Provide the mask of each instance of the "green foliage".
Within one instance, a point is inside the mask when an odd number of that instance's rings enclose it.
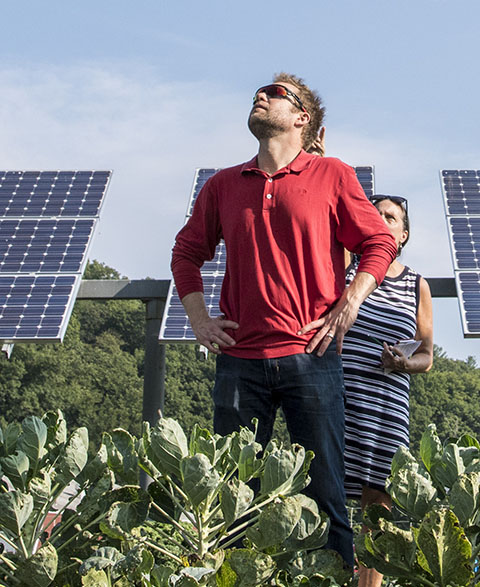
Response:
[[[188,438],[177,421],[165,417],[153,428],[144,422],[144,433],[138,445],[139,465],[154,479],[148,490],[152,498],[150,516],[171,524],[182,537],[180,542],[174,537],[171,541],[181,552],[170,557],[177,565],[177,573],[169,579],[171,585],[211,585],[240,586],[276,584],[275,574],[282,572],[282,584],[290,584],[299,573],[296,562],[301,554],[306,555],[325,544],[329,525],[326,516],[319,513],[316,502],[298,493],[309,483],[308,470],[313,455],[295,444],[289,451],[271,442],[263,452],[255,439],[255,432],[246,428],[223,437],[195,426]],[[260,490],[256,495],[246,484],[255,479],[260,480]],[[335,554],[325,554],[324,562],[335,560]],[[159,547],[148,540],[144,543],[154,549]],[[168,548],[161,547],[163,554],[168,557]],[[242,539],[246,548],[237,548]],[[187,560],[191,568],[182,568]],[[164,534],[166,546],[170,537]],[[321,569],[317,568],[316,572],[320,578]]]
[[[211,396],[215,371],[215,358],[210,355],[206,361],[198,358],[194,345],[171,345],[166,347],[166,392],[164,412],[165,416],[175,418],[185,430],[192,430],[196,423],[203,428],[211,428],[213,420],[213,404]]]
[[[112,507],[108,520],[102,522],[109,533],[102,545],[118,548],[122,556],[138,521],[143,515],[146,504],[138,495],[125,507],[102,500],[110,492],[113,475],[119,483],[135,487],[138,481],[137,438],[141,433],[145,320],[145,308],[141,301],[94,301],[78,300],[63,345],[16,345],[11,359],[2,362],[0,372],[1,471],[15,487],[13,493],[3,491],[0,517],[9,532],[30,531],[30,520],[42,506],[47,507],[57,481],[61,484],[73,477],[83,484],[96,475],[97,480],[89,489],[89,499],[81,502],[81,514],[91,520],[99,515],[99,502],[103,503],[102,515]],[[429,513],[446,505],[458,519],[475,552],[477,548],[475,530],[480,524],[478,516],[480,472],[475,469],[475,451],[480,447],[474,437],[480,435],[480,370],[472,358],[462,361],[450,359],[436,346],[434,364],[430,373],[413,375],[411,391],[411,452],[397,457],[391,486],[401,504],[410,509],[414,527],[419,527]],[[213,495],[212,489],[227,452],[237,461],[237,469],[218,492],[219,506],[225,522],[229,528],[250,509],[254,498],[247,480],[261,476],[261,462],[252,443],[230,445],[208,432],[212,425],[212,390],[216,360],[211,355],[206,361],[198,360],[194,345],[167,345],[165,416],[175,418],[188,439],[183,468],[170,473],[175,482],[186,483],[185,494],[200,506]],[[268,483],[280,482],[277,460],[295,469],[298,456],[295,450],[284,452],[288,446],[288,434],[280,416],[275,425],[277,444],[271,452],[268,474],[263,481],[263,492],[267,491]],[[290,566],[287,576],[281,571],[275,572],[277,584],[323,585],[324,579],[301,573],[300,565],[295,574]],[[155,482],[151,487],[149,498],[175,519],[180,506]],[[90,554],[86,534],[84,543],[77,538],[60,551],[58,565],[64,566],[67,551],[84,561]],[[118,272],[94,260],[87,268],[85,279],[120,279]],[[155,549],[155,565],[150,574],[161,585],[167,556]],[[67,429],[89,429],[89,454],[94,455],[85,465],[86,453],[78,461],[77,448],[86,444],[83,432],[67,435]],[[460,440],[442,445],[431,428],[421,443],[422,433],[431,421],[442,438],[458,438],[461,430],[467,433]],[[111,585],[112,568],[89,571],[82,579],[87,582],[96,572]],[[55,480],[46,474],[43,465],[47,457],[57,459]],[[431,523],[446,533],[452,519],[432,518]],[[285,542],[291,548],[298,547],[295,536],[301,534],[299,523]],[[51,543],[58,547],[76,525],[72,520],[69,531],[62,531]],[[166,534],[181,542],[176,525],[162,530],[162,541]],[[226,586],[235,572],[225,564],[221,575]],[[249,539],[267,543],[269,537],[250,530]],[[185,555],[171,540],[168,547],[178,559]],[[302,504],[302,524],[310,528],[307,516],[308,507]],[[40,553],[31,566],[42,569],[42,557]],[[324,532],[322,522],[311,536]],[[192,583],[196,578],[183,576],[179,580]],[[166,518],[156,510],[155,517],[164,523]],[[34,416],[45,411],[49,412],[41,420]],[[71,443],[71,455],[66,448],[67,441]],[[317,520],[318,511],[308,519]],[[154,529],[144,529],[145,536]],[[58,417],[59,408],[64,416]]]
[[[431,422],[435,424],[439,434],[442,438],[457,437],[462,433],[467,433],[473,436],[480,437],[480,370],[471,356],[466,361],[449,359],[438,346],[434,349],[434,364],[432,370],[427,373],[413,375],[411,379],[410,402],[410,445],[414,454],[418,454],[420,440],[424,431]]]
[[[76,428],[88,425],[91,443],[90,449],[98,445],[103,431],[121,427],[135,433],[140,433],[143,389],[142,369],[145,319],[143,304],[139,301],[90,302],[79,300],[75,307],[62,345],[47,344],[15,345],[11,359],[3,362],[0,372],[0,424],[4,426],[8,423],[22,420],[25,416],[61,409],[69,426]],[[94,278],[118,277],[114,270],[93,262],[87,269],[87,274]]]
[[[442,445],[432,423],[423,434],[420,445],[420,461],[416,460],[408,450],[402,447],[397,451],[392,464],[392,474],[387,487],[395,504],[410,522],[407,530],[392,520],[392,514],[384,510],[383,515],[379,507],[366,509],[366,524],[372,529],[356,543],[359,560],[390,577],[395,577],[399,585],[438,585],[467,586],[480,579],[480,572],[475,576],[474,570],[480,551],[480,446],[477,440],[468,434],[456,439],[449,439]]]
[[[266,541],[283,540],[290,535],[298,522],[302,511],[301,503],[284,501],[291,495],[297,494],[308,482],[307,470],[312,455],[297,445],[291,451],[280,449],[272,442],[260,457],[261,446],[255,442],[255,432],[246,428],[225,437],[213,434],[196,426],[192,432],[189,442],[178,422],[164,417],[153,429],[145,422],[140,447],[140,466],[154,479],[153,490],[155,494],[168,496],[168,500],[195,526],[194,535],[187,537],[193,552],[200,558],[213,547],[217,547],[222,542],[232,543],[239,540],[258,519],[255,531],[249,537],[252,542],[264,545]],[[275,523],[294,524],[282,539],[277,532],[270,536],[274,517]],[[243,462],[245,453],[252,454],[250,467],[243,467],[244,480],[238,478],[239,464]],[[261,488],[256,497],[246,484],[255,477],[260,479]],[[168,519],[175,519],[154,501],[153,507]],[[247,520],[244,526],[229,530],[241,517]],[[250,514],[256,514],[252,519],[248,520]],[[292,512],[292,506],[297,513]]]
[[[196,426],[188,438],[177,421],[162,418],[154,428],[145,422],[143,436],[138,439],[121,429],[103,435],[103,442],[95,457],[87,460],[88,432],[84,427],[69,434],[62,413],[46,413],[42,419],[29,415],[22,423],[0,430],[0,469],[5,481],[0,498],[0,537],[10,548],[10,553],[0,553],[0,584],[69,587],[84,585],[103,585],[107,587],[193,585],[234,587],[264,585],[337,584],[333,578],[347,576],[335,553],[317,551],[326,541],[329,523],[312,499],[297,493],[309,483],[308,468],[313,455],[295,444],[289,451],[271,442],[264,452],[255,440],[255,432],[246,428],[222,438]],[[139,466],[154,479],[147,492],[131,482],[138,480]],[[246,485],[254,479],[260,479],[260,491],[256,494]],[[56,510],[55,521],[47,522],[47,516]],[[244,548],[234,548],[243,538]],[[241,463],[243,480],[239,478]]]
[[[0,496],[0,538],[9,548],[9,552],[0,554],[1,562],[0,578],[9,584],[23,586],[27,585],[48,586],[63,572],[65,547],[69,545],[79,547],[88,543],[92,536],[91,531],[96,529],[103,519],[117,523],[120,517],[122,529],[132,522],[132,512],[141,500],[136,490],[118,496],[112,491],[113,476],[108,469],[106,447],[102,446],[98,454],[88,464],[88,431],[84,428],[77,429],[69,435],[63,415],[59,412],[46,414],[42,419],[35,416],[27,416],[19,426],[8,426],[0,431],[0,474],[3,478]],[[73,501],[77,501],[76,510],[68,509]],[[143,516],[138,516],[143,522],[148,508],[143,507]],[[149,501],[149,497],[145,494],[142,502]],[[118,499],[104,498],[113,495]]]

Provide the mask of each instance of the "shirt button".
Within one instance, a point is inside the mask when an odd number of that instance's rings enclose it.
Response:
[[[271,199],[272,198],[272,194],[267,194],[266,197],[267,199]]]
[[[273,179],[272,178],[268,178],[268,182],[271,183],[272,183]]]

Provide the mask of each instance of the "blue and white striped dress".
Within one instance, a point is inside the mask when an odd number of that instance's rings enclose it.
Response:
[[[410,268],[406,267],[398,277],[386,277],[380,286],[367,298],[360,308],[357,320],[345,337],[342,354],[344,370],[346,398],[345,461],[345,487],[348,498],[360,498],[363,484],[384,492],[386,479],[389,475],[393,456],[400,445],[409,446],[409,374],[401,372],[384,373],[381,363],[382,346],[378,341],[392,344],[415,336],[420,276]],[[346,282],[351,283],[357,269],[351,265],[347,271]]]

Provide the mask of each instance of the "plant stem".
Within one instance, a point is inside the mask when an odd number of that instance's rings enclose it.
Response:
[[[6,569],[2,569],[2,572],[6,574],[12,581],[13,583],[17,584],[21,584],[21,581],[14,576],[14,574],[12,574],[10,570]]]
[[[62,544],[57,548],[57,552],[59,552],[64,548],[78,536],[78,535],[86,530],[93,525],[97,524],[100,521],[106,516],[106,512],[102,514],[96,518],[91,522],[84,527],[79,530],[65,542]]]
[[[259,513],[256,517],[250,518],[242,524],[233,528],[231,531],[226,532],[225,536],[220,537],[216,542],[215,547],[224,539],[230,538],[226,543],[222,544],[222,548],[226,548],[241,538],[246,532],[246,528],[250,526],[256,522],[260,516]],[[243,531],[239,534],[240,529]]]
[[[143,543],[145,544],[151,548],[165,555],[178,563],[183,565],[183,560],[178,557],[172,553],[152,543],[147,540]]]
[[[220,509],[221,511],[221,504],[219,503],[210,513],[206,520],[204,522],[207,527],[212,520],[217,514]]]
[[[254,505],[248,509],[244,512],[243,511],[242,517],[249,515],[257,511],[259,511],[271,502],[275,500],[278,496],[279,495],[275,494],[269,497],[263,501],[260,501],[256,503],[254,501]]]
[[[162,515],[166,517],[171,524],[178,529],[181,534],[185,537],[189,543],[191,539],[194,541],[197,539],[191,534],[173,518],[159,506],[154,502],[152,502],[152,506],[159,511]]]
[[[184,515],[189,519],[192,524],[194,523],[194,519],[191,518],[191,513],[186,510],[183,505],[178,499],[175,495],[173,491],[165,486],[162,481],[158,479],[154,481],[156,481],[172,499]],[[169,483],[180,493],[184,500],[188,502],[188,497],[169,479]]]
[[[217,534],[221,527],[222,528],[225,524],[225,523],[223,520],[222,522],[213,527],[209,528],[209,532],[208,536],[210,537],[215,534]]]
[[[53,543],[59,534],[63,533],[69,528],[76,523],[79,519],[78,515],[74,516],[72,516],[68,521],[64,522],[62,526],[52,530],[51,535],[50,533],[49,541]]]
[[[49,540],[52,544],[59,534],[63,533],[73,525],[79,521],[79,517],[77,513],[76,515],[72,516],[71,516],[69,520],[65,522],[63,522],[63,525],[53,529],[50,535]]]
[[[57,571],[57,573],[56,577],[57,577],[69,569],[78,566],[79,562],[75,562],[62,568]]]
[[[0,554],[0,560],[2,560],[12,571],[16,571],[16,567],[12,561],[11,561],[6,557],[2,554]]]
[[[208,510],[212,504],[219,494],[223,486],[227,483],[234,473],[238,470],[238,466],[235,466],[232,470],[228,471],[219,481],[215,489],[215,490],[207,500],[206,505],[206,510]],[[207,525],[210,520],[211,516],[217,511],[215,510],[221,506],[218,504],[211,514],[208,519],[205,523]]]
[[[170,542],[181,548],[185,551],[185,549],[184,545],[183,545],[174,538],[169,535],[168,533],[161,529],[148,522],[146,522],[146,526],[147,525],[153,529],[164,538]],[[195,546],[184,536],[182,537],[188,542],[189,546],[193,549],[195,549]]]
[[[179,486],[175,483],[174,484],[173,480],[168,476],[165,477],[170,486],[172,487],[178,492],[180,496],[183,500],[188,501],[188,497]],[[170,493],[174,499],[173,491],[172,491],[170,487]]]
[[[2,539],[4,541],[16,551],[18,550],[18,548],[16,544],[12,541],[5,535],[2,533],[0,533],[0,539]]]
[[[78,498],[78,496],[81,492],[86,490],[87,485],[86,483],[83,487],[79,487],[79,490],[73,495],[70,498],[61,509],[57,510],[56,515],[44,529],[46,532],[50,528],[59,517],[62,516],[64,512],[73,501]],[[50,502],[48,511],[50,511],[50,507],[52,507],[59,497],[60,497],[61,493]],[[63,492],[68,485],[63,488],[62,492]]]
[[[198,533],[199,542],[198,547],[198,551],[197,553],[200,558],[203,558],[204,554],[205,554],[204,549],[203,525],[203,521],[201,516],[197,511],[195,514]]]
[[[26,547],[22,536],[20,532],[19,537],[19,541],[21,548],[22,551],[25,558],[26,559],[28,559],[30,555]],[[33,549],[33,544],[32,547]]]

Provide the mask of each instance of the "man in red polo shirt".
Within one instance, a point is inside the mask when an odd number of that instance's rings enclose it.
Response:
[[[172,258],[172,269],[177,288],[199,343],[218,355],[215,386],[213,393],[215,406],[214,425],[216,433],[227,434],[241,426],[249,426],[253,417],[259,420],[258,440],[264,447],[270,438],[277,409],[282,406],[292,441],[316,453],[309,472],[312,480],[306,491],[331,518],[331,527],[327,546],[336,550],[353,566],[352,535],[345,506],[343,457],[344,433],[343,375],[340,356],[344,334],[354,322],[360,305],[382,280],[396,253],[395,242],[375,208],[369,203],[352,168],[334,158],[322,158],[303,151],[316,139],[324,114],[319,96],[294,75],[278,74],[272,83],[256,91],[248,122],[249,129],[259,141],[259,153],[249,162],[220,171],[208,180],[198,196],[191,218],[177,236]],[[204,300],[200,268],[205,261],[213,258],[216,246],[223,237],[227,252],[227,263],[220,301],[223,317],[210,319]],[[362,254],[358,274],[349,287],[345,289],[343,249]]]

